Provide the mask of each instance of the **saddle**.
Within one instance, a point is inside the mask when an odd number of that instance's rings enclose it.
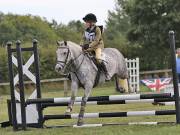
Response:
[[[93,87],[96,87],[98,85],[100,77],[101,72],[102,73],[106,74],[107,71],[105,66],[104,68],[105,65],[104,62],[103,62],[100,64],[98,63],[95,57],[95,52],[94,51],[92,52],[88,52],[87,55],[90,60],[92,60],[92,61],[97,68],[98,69],[94,83]],[[102,61],[106,61],[105,60],[105,55],[106,54],[102,53]]]
[[[102,67],[101,64],[99,64],[97,60],[96,61],[95,52],[93,51],[91,52],[87,52],[87,55],[90,60],[92,60],[92,61],[100,72],[104,72]],[[101,56],[102,61],[106,62],[105,61],[105,55],[106,54],[102,53],[102,58]]]

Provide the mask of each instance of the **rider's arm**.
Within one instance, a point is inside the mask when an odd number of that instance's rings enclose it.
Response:
[[[96,34],[95,39],[93,42],[91,42],[89,46],[92,48],[96,47],[99,43],[101,39],[102,35],[101,36],[101,31],[99,27],[96,27],[96,32],[95,30]]]

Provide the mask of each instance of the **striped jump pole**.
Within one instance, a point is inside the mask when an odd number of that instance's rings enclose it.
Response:
[[[120,104],[125,104],[140,103],[165,103],[163,102],[167,103],[165,102],[175,101],[175,99],[173,98],[157,98],[155,99],[147,99],[131,100],[122,100],[106,101],[91,101],[87,102],[87,105],[105,105]],[[63,102],[65,103],[42,103],[41,106],[43,108],[49,107],[64,106],[68,106],[69,103],[67,102]],[[75,102],[74,105],[81,105],[81,102]]]
[[[176,123],[174,122],[129,122],[127,123],[106,123],[100,124],[102,123],[98,124],[83,124],[82,126],[72,125],[66,125],[52,126],[44,126],[47,128],[56,128],[67,127],[80,128],[95,127],[111,126],[116,126],[121,125],[119,126],[134,125],[166,125],[164,124],[168,125],[166,124],[171,124],[171,125]]]
[[[169,98],[173,97],[171,93],[161,93],[157,94],[139,94],[123,95],[116,95],[104,96],[90,97],[89,96],[88,101],[108,101],[125,100],[137,100],[144,99],[161,98]],[[65,103],[70,102],[70,97],[66,97],[64,98],[53,98],[37,99],[27,99],[26,102],[27,105],[30,104],[47,103]],[[82,101],[82,97],[76,97],[75,102],[80,102]]]
[[[116,117],[122,117],[137,116],[148,116],[163,115],[172,115],[176,114],[176,111],[174,110],[162,110],[158,111],[152,110],[154,111],[137,111],[121,112],[116,112],[100,113],[86,113],[84,114],[84,118],[101,118]],[[66,115],[44,115],[44,120],[59,119],[77,119],[79,115],[78,113],[74,113],[76,114]]]
[[[157,104],[160,105],[164,105],[171,106],[175,105],[175,104],[174,100],[173,102],[156,102],[156,106]]]
[[[173,122],[131,122],[127,123],[111,123],[97,124],[85,124],[81,126],[73,125],[70,127],[77,128],[83,128],[92,127],[96,127],[111,126],[118,126],[118,125],[122,126],[125,125],[123,126],[128,125],[156,125],[171,124],[176,124]]]

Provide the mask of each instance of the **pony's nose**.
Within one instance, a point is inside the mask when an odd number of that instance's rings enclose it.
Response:
[[[55,69],[56,72],[60,72],[58,71],[62,70],[62,66],[60,64],[56,64]]]

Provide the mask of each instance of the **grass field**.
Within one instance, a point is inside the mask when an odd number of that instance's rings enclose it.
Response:
[[[0,128],[0,135],[17,135],[15,134],[22,135],[50,135],[48,134],[55,135],[141,135],[176,135],[180,134],[180,125],[173,125],[167,124],[165,125],[159,125],[155,126],[149,125],[142,125],[120,126],[108,126],[102,127],[80,128],[69,128],[71,127],[66,128],[36,129],[30,128],[26,131],[22,131],[14,132],[12,131],[12,127],[4,128]],[[174,106],[156,106],[146,103],[139,104],[117,105],[104,105],[100,106],[92,105],[87,105],[86,112],[117,112],[126,111],[157,110],[174,109]],[[117,118],[89,119],[85,119],[85,123],[114,123],[135,122],[141,122],[156,121],[160,122],[164,121],[168,121],[175,122],[175,115],[171,116],[147,116]],[[93,89],[91,96],[96,96],[109,95],[120,94],[115,91],[113,86],[109,85],[104,85],[104,86]],[[63,93],[62,88],[58,90],[58,86],[51,88],[53,87],[49,85],[42,87],[43,97],[62,97]],[[6,99],[10,97],[7,95],[2,95],[0,101],[0,121],[7,121],[7,114]],[[71,120],[52,120],[46,121],[45,125],[52,126],[66,124],[76,124],[76,119]],[[51,108],[47,108],[44,110],[44,114],[61,114],[65,112],[65,107],[53,107]],[[79,106],[75,106],[72,113],[79,112]],[[81,88],[78,93],[78,96],[81,96],[83,94],[83,90]]]

